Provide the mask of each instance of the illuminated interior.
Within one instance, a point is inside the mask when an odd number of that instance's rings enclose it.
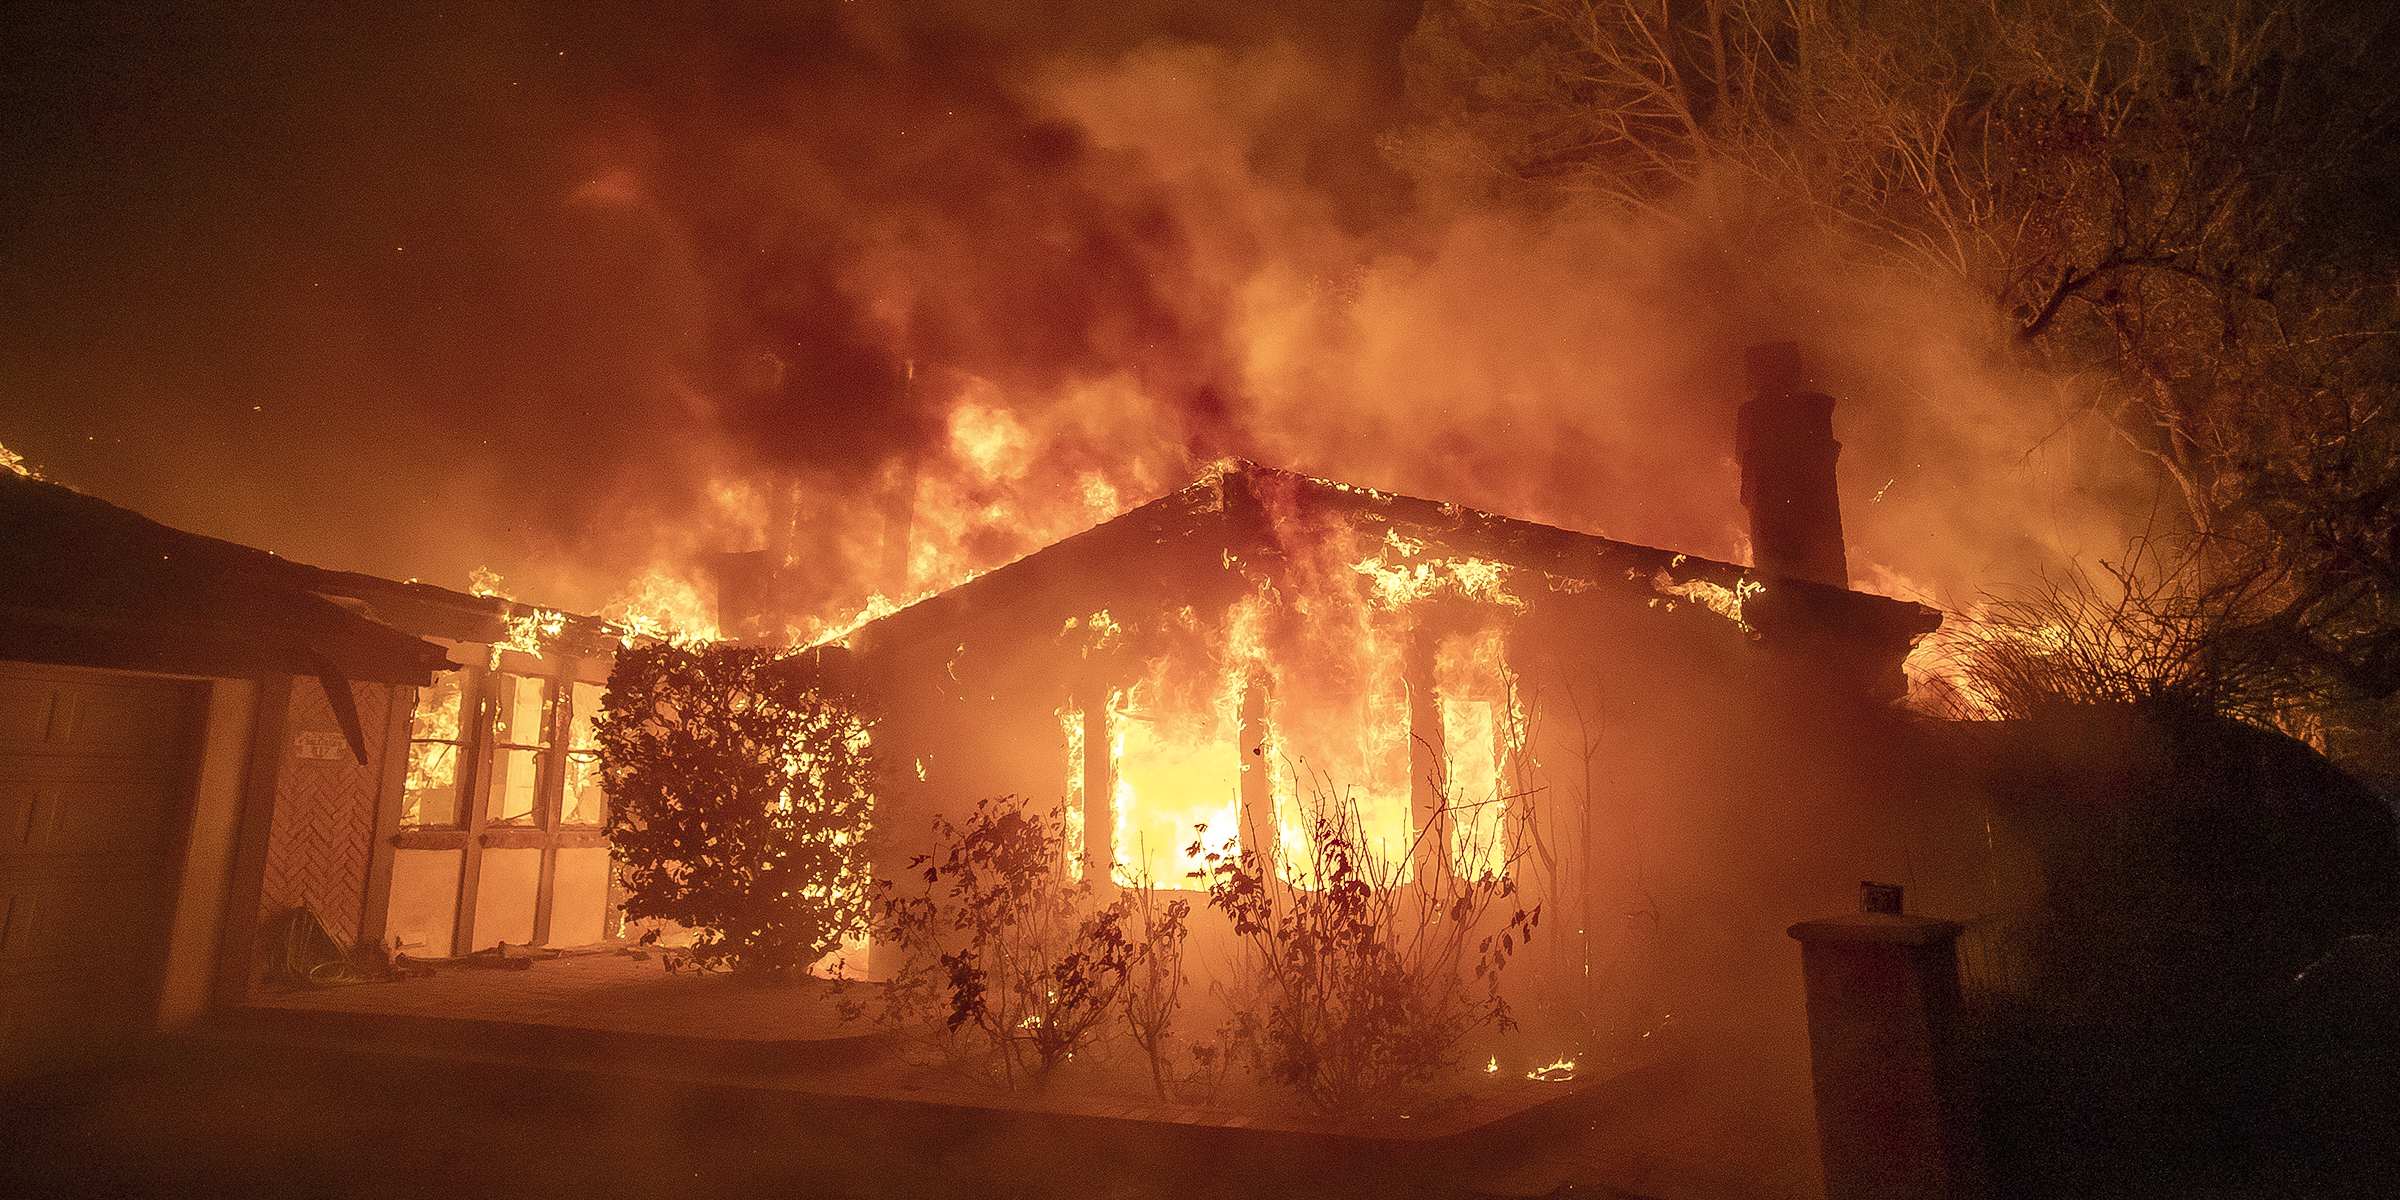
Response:
[[[1239,609],[1198,665],[1171,654],[1149,662],[1144,677],[1112,694],[1104,746],[1088,746],[1082,709],[1061,708],[1068,844],[1081,848],[1084,830],[1101,816],[1088,811],[1086,780],[1098,767],[1109,781],[1112,878],[1119,886],[1193,887],[1206,862],[1189,849],[1304,848],[1310,824],[1320,815],[1337,815],[1363,836],[1376,877],[1394,886],[1408,882],[1415,869],[1416,805],[1446,809],[1447,863],[1472,878],[1499,872],[1506,860],[1507,746],[1518,735],[1500,630],[1440,639],[1435,657],[1435,727],[1418,728],[1402,655],[1379,652],[1395,640],[1388,635],[1367,641],[1378,653],[1316,646],[1312,668],[1341,657],[1347,676],[1328,680],[1307,668],[1281,669],[1256,642],[1247,643]],[[1440,748],[1422,785],[1413,778],[1412,742]],[[1288,853],[1281,863],[1285,876],[1304,883],[1309,872],[1302,853]],[[1252,809],[1244,804],[1245,770],[1261,772]],[[1261,729],[1245,729],[1245,701],[1255,706]]]

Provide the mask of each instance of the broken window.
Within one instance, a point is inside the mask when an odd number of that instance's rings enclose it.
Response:
[[[584,944],[601,938],[607,913],[608,848],[603,830],[607,809],[592,722],[604,691],[605,660],[543,657],[471,643],[461,647],[472,663],[421,689],[409,720],[409,761],[399,814],[390,898],[392,929],[414,953],[463,954],[498,943]]]

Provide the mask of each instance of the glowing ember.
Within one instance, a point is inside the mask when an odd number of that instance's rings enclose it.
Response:
[[[1511,570],[1507,565],[1473,557],[1428,557],[1426,545],[1391,529],[1377,553],[1350,564],[1350,568],[1369,581],[1371,602],[1382,609],[1395,609],[1439,595],[1448,594],[1520,610],[1525,607],[1523,600],[1506,587]]]
[[[1652,583],[1661,594],[1683,598],[1699,604],[1735,623],[1747,633],[1752,629],[1744,617],[1744,605],[1750,598],[1763,592],[1766,588],[1762,582],[1745,578],[1730,587],[1698,579],[1678,583],[1663,569]],[[1684,558],[1679,555],[1675,561],[1680,564]]]
[[[1573,1060],[1562,1058],[1554,1063],[1528,1071],[1526,1078],[1533,1080],[1547,1082],[1568,1082],[1575,1078],[1576,1064]]]
[[[848,637],[867,623],[900,610],[904,605],[879,593],[869,597],[866,604],[839,624],[815,628],[801,641],[810,646],[844,643]]]
[[[493,646],[494,666],[498,663],[498,654],[504,650],[517,650],[541,659],[544,646],[564,632],[566,619],[562,612],[533,608],[505,617],[505,635]]]

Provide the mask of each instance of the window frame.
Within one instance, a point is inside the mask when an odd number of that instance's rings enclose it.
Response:
[[[559,850],[607,847],[604,809],[601,821],[567,824],[565,795],[574,692],[578,682],[603,688],[612,661],[609,657],[540,656],[474,643],[453,643],[454,657],[468,662],[460,668],[462,713],[455,818],[450,824],[397,824],[405,814],[405,795],[395,799],[389,845],[397,850],[455,851],[460,854],[458,891],[448,955],[463,956],[473,952],[485,850],[541,850],[531,944],[544,945],[549,939]],[[494,790],[505,777],[497,768],[502,754],[530,750],[537,770],[532,811],[524,818],[493,818]],[[514,729],[504,741],[499,729],[501,706],[514,698],[506,680],[533,680],[542,690],[533,742]],[[415,738],[416,704],[433,690],[415,688],[400,722],[409,746],[440,740]],[[591,694],[596,712],[601,692]]]

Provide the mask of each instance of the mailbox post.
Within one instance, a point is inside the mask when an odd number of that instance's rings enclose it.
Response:
[[[1973,1200],[1985,1191],[1973,1096],[1956,1042],[1960,992],[1955,943],[1963,928],[1957,923],[1900,913],[1900,888],[1868,883],[1861,888],[1868,912],[1794,924],[1788,933],[1801,943],[1814,1088],[1827,1200]]]

